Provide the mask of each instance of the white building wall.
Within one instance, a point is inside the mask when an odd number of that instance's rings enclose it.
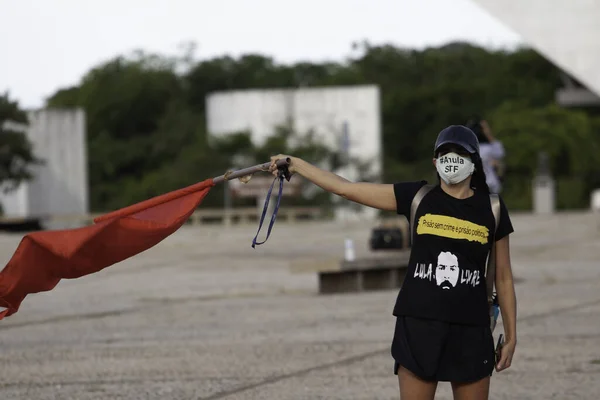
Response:
[[[8,194],[0,193],[0,201],[4,215],[8,217],[15,216],[26,216],[29,214],[28,193],[28,184],[22,184],[16,189]]]
[[[472,0],[521,36],[526,43],[556,65],[577,79],[590,90],[600,96],[600,54],[598,50],[600,45],[600,1],[594,0]]]
[[[275,127],[291,120],[297,133],[304,133],[312,129],[328,146],[339,148],[344,123],[347,123],[350,140],[349,155],[365,161],[372,161],[372,173],[378,177],[382,171],[380,92],[376,85],[357,85],[359,86],[265,90],[244,90],[213,93],[206,98],[208,132],[214,135],[221,135],[246,130],[250,131],[254,142],[259,144],[275,132]],[[364,218],[373,219],[378,211],[364,207],[359,211],[348,214],[344,218]],[[353,180],[357,179],[356,171],[345,169],[337,172],[346,178]]]
[[[33,150],[36,156],[44,160],[45,164],[33,168],[35,177],[32,181],[22,184],[16,191],[6,194],[0,194],[0,199],[7,217],[53,216],[73,214],[83,214],[89,212],[88,201],[88,175],[85,113],[81,110],[55,110],[51,109],[28,112],[29,126],[26,133],[33,146]]]

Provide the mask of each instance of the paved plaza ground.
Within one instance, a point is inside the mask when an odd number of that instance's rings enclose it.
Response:
[[[290,273],[291,262],[343,255],[344,237],[354,238],[359,256],[366,253],[370,224],[308,223],[296,224],[277,223],[270,241],[254,250],[250,246],[256,225],[185,227],[152,250],[89,277],[61,282],[54,291],[28,296],[17,314],[0,322],[0,400],[91,399],[398,399],[398,386],[389,349],[394,325],[392,311],[396,290],[354,294],[318,296],[316,275]],[[600,399],[600,216],[587,213],[566,213],[543,218],[525,214],[512,216],[516,232],[511,238],[513,266],[517,282],[519,342],[512,369],[493,375],[491,399]],[[0,244],[1,263],[7,262],[21,238],[17,235],[1,235]],[[451,399],[449,384],[440,384],[438,399]]]

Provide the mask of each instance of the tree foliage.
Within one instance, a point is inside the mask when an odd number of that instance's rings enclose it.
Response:
[[[585,205],[587,195],[600,175],[594,159],[598,149],[599,118],[588,111],[561,109],[554,104],[554,93],[560,85],[560,70],[531,49],[492,51],[466,43],[452,43],[444,46],[419,50],[400,48],[389,45],[373,46],[366,42],[355,45],[354,56],[340,62],[279,64],[272,58],[258,54],[248,54],[237,58],[226,56],[194,62],[191,45],[183,55],[171,57],[138,52],[131,56],[121,56],[92,68],[76,86],[60,90],[47,101],[49,106],[62,107],[81,106],[87,111],[91,194],[92,208],[96,210],[112,209],[222,173],[238,160],[262,162],[275,153],[292,152],[312,161],[334,166],[340,156],[309,132],[295,133],[285,126],[276,129],[265,143],[252,143],[247,132],[234,133],[224,138],[213,138],[205,131],[205,99],[210,92],[235,89],[377,84],[382,91],[381,106],[385,180],[389,182],[429,178],[434,174],[431,162],[433,144],[437,133],[447,125],[464,123],[474,113],[488,118],[495,134],[506,145],[508,167],[506,200],[510,207],[528,207],[538,152],[544,150],[551,156],[553,169],[560,181],[558,190],[564,193],[577,185],[579,191],[558,204],[564,207],[579,207]],[[223,197],[216,195],[206,199],[209,205],[219,205]]]
[[[24,131],[27,128],[28,120],[26,113],[20,109],[17,101],[11,101],[7,93],[0,96],[0,182],[5,193],[14,190],[23,182],[29,180],[33,177],[32,167],[41,163],[43,161],[34,155],[33,148]]]
[[[592,121],[584,112],[563,109],[553,104],[542,107],[529,107],[513,102],[507,102],[495,110],[491,118],[492,123],[496,130],[501,133],[508,157],[509,178],[505,189],[515,205],[524,208],[531,202],[530,184],[538,169],[539,154],[543,152],[549,156],[550,169],[558,184],[558,205],[562,208],[578,207],[587,202],[589,190],[600,185],[600,169],[595,160],[600,148],[598,130],[594,128]]]

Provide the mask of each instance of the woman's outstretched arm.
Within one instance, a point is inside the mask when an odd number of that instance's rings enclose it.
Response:
[[[297,173],[316,185],[327,191],[357,203],[379,209],[392,211],[396,211],[396,201],[393,184],[381,184],[361,182],[352,182],[334,173],[324,170],[305,161],[299,158],[283,155],[278,155],[271,158],[272,164],[270,170],[276,174],[276,169],[275,162],[280,159],[288,157],[290,161],[288,168],[291,174]]]

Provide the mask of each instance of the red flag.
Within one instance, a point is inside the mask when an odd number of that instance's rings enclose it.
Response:
[[[212,178],[194,185],[165,194],[101,216],[94,220],[95,225],[74,229],[36,232],[25,235],[11,259],[0,273],[0,306],[7,308],[0,313],[0,319],[16,313],[22,301],[28,294],[52,290],[61,279],[72,279],[97,272],[109,266],[147,250],[157,244],[180,228],[190,216],[215,184]]]

